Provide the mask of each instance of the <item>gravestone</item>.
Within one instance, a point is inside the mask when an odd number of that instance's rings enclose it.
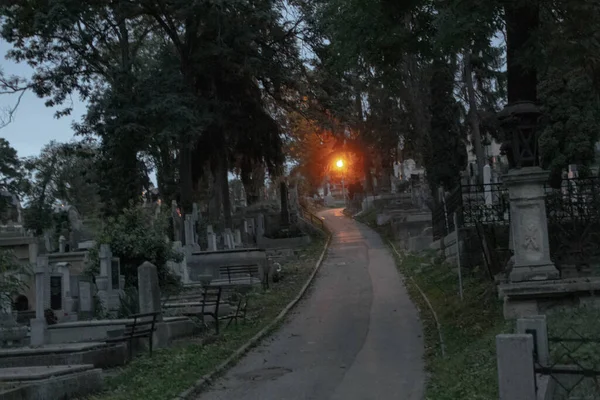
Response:
[[[234,233],[234,243],[235,247],[242,247],[243,243],[242,242],[242,238],[241,231],[238,229],[236,229]]]
[[[230,249],[234,249],[233,236],[230,229],[226,228],[224,234],[224,243],[225,249],[232,250]]]
[[[92,282],[84,280],[79,280],[79,311],[82,318],[88,318],[92,316],[93,312],[93,305]]]
[[[157,320],[162,321],[160,297],[160,291],[158,278],[157,267],[151,263],[146,261],[142,265],[138,267],[138,282],[139,304],[140,313],[147,313],[158,312],[159,314]]]
[[[59,253],[65,253],[66,251],[66,247],[67,241],[66,239],[62,234],[59,238]]]
[[[256,220],[256,236],[257,240],[258,240],[264,236],[265,230],[265,220],[264,215],[261,213],[257,215]]]
[[[30,326],[31,330],[30,335],[30,342],[31,346],[40,346],[47,342],[47,327],[44,312],[46,308],[46,297],[49,297],[50,286],[49,281],[49,275],[48,256],[38,256],[36,266],[34,271],[35,275],[36,301],[35,312],[36,310],[36,318],[30,321]]]

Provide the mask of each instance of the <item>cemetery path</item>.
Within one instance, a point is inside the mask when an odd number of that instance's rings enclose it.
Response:
[[[343,216],[341,209],[323,211],[320,215],[333,233],[333,239],[325,261],[306,296],[291,313],[286,323],[275,334],[249,353],[198,399],[205,400],[379,400],[385,399],[422,400],[425,382],[422,329],[417,310],[409,298],[389,250],[377,233],[353,220]]]

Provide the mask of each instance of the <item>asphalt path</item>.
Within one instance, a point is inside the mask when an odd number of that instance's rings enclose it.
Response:
[[[343,215],[340,208],[319,213],[334,235],[325,260],[311,287],[304,298],[289,316],[287,322],[272,336],[246,355],[240,362],[200,396],[197,400],[422,400],[425,382],[422,329],[416,308],[410,299],[388,248],[374,231]]]

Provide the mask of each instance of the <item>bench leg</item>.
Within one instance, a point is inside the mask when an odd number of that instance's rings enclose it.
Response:
[[[130,338],[129,343],[128,341],[128,345],[129,361],[131,362],[133,354],[133,338]]]

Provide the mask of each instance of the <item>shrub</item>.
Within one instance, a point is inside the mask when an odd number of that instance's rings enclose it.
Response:
[[[156,217],[151,210],[142,206],[132,206],[115,218],[110,218],[103,228],[99,236],[96,247],[90,251],[90,272],[98,275],[99,267],[99,244],[109,244],[114,257],[120,257],[121,274],[125,276],[126,287],[137,287],[137,269],[143,262],[147,261],[157,266],[160,287],[164,289],[178,285],[178,279],[167,268],[167,261],[181,262],[182,255],[174,251],[171,243],[167,238],[168,221],[165,212]]]
[[[9,250],[0,250],[0,302],[4,303],[5,302],[12,303],[14,296],[20,293],[28,287],[27,283],[23,276],[30,276],[31,272],[28,265],[21,265],[13,252]]]

